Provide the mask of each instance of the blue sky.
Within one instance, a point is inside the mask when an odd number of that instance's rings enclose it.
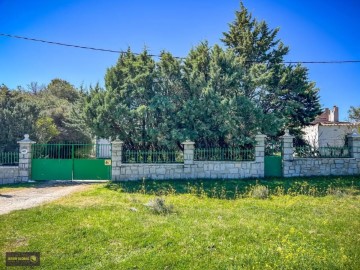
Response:
[[[170,0],[151,0],[109,0],[105,1],[91,0],[58,0],[50,1],[0,0],[0,33],[4,33],[60,42],[81,45],[119,50],[125,50],[130,46],[135,53],[147,47],[152,54],[157,54],[162,50],[167,50],[177,56],[186,56],[190,49],[203,40],[208,40],[211,45],[219,42],[223,32],[228,30],[228,23],[234,20],[234,12],[239,9],[239,0]],[[354,60],[360,60],[360,1],[354,0],[335,1],[285,0],[244,0],[245,6],[260,20],[266,20],[272,28],[280,27],[279,38],[291,48],[286,60],[291,61]],[[54,78],[64,79],[76,86],[83,84],[87,86],[98,82],[103,85],[106,69],[116,63],[118,55],[113,53],[97,52],[50,45],[4,37],[0,37],[0,82],[11,88],[21,85],[25,86],[31,82],[47,84]],[[354,64],[332,64],[322,65],[308,64],[310,80],[315,81],[320,91],[322,107],[340,106],[340,119],[345,119],[350,105],[360,106],[360,63]]]

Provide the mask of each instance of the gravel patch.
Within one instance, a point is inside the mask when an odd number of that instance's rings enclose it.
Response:
[[[72,193],[84,190],[89,187],[92,183],[76,182],[52,181],[48,181],[35,187],[23,188],[19,190],[14,190],[6,192],[0,192],[0,215],[9,213],[15,210],[31,208],[60,198],[68,195]]]

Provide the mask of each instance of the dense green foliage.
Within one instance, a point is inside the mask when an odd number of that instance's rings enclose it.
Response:
[[[145,147],[164,146],[173,147],[188,139],[207,145],[235,145],[251,143],[251,139],[260,125],[269,132],[275,132],[272,118],[241,94],[241,67],[237,65],[234,54],[230,50],[225,51],[218,46],[210,48],[207,43],[203,43],[191,51],[187,59],[182,64],[168,53],[163,53],[159,62],[155,63],[145,51],[138,56],[129,51],[121,56],[116,66],[109,69],[106,76],[106,91],[102,90],[96,87],[90,91],[85,112],[96,134],[103,137],[118,136],[128,145],[141,144]]]
[[[149,189],[141,189],[141,182],[138,191],[123,190],[132,183],[122,183],[121,188],[115,189],[116,185],[106,187],[99,185],[49,204],[0,216],[0,252],[37,250],[41,253],[41,265],[38,269],[358,269],[360,249],[360,204],[359,195],[352,194],[352,190],[359,191],[359,178],[330,178],[281,180],[275,179],[260,184],[265,185],[269,184],[270,198],[258,199],[247,196],[236,200],[219,199],[237,186],[242,187],[256,184],[256,180],[234,181],[229,186],[226,181],[200,181],[193,183],[170,186],[168,182],[159,181],[150,185],[162,194],[163,203],[160,209],[168,209],[172,211],[157,211],[150,205],[158,199]],[[337,187],[339,192],[332,192],[330,188],[327,196],[318,197],[312,192],[317,189],[322,189],[327,186]],[[289,195],[281,195],[282,187],[293,187],[292,193],[287,189]],[[306,181],[314,188],[307,193],[305,188],[301,188]],[[212,190],[215,185],[221,196],[212,196]],[[255,197],[254,192],[247,193],[245,188],[240,194],[250,194]],[[351,181],[354,181],[355,188],[351,189]],[[277,189],[279,195],[273,195]]]
[[[22,139],[24,134],[26,133],[35,134],[35,123],[39,116],[40,112],[39,108],[30,94],[19,90],[12,91],[4,85],[0,85],[0,152],[12,151],[18,147],[17,140]]]
[[[259,105],[265,114],[273,114],[282,124],[281,128],[289,128],[293,134],[300,134],[300,128],[313,120],[317,115],[321,113],[318,94],[318,89],[315,88],[315,83],[308,81],[308,69],[300,65],[287,65],[283,64],[284,58],[289,52],[289,48],[284,45],[281,41],[277,39],[279,28],[274,29],[270,29],[265,21],[258,22],[248,11],[241,3],[241,10],[236,12],[236,18],[233,23],[229,24],[229,31],[224,33],[224,37],[222,40],[227,47],[233,49],[238,59],[244,68],[243,84],[244,86],[244,95]]]
[[[18,147],[17,142],[23,138],[24,134],[30,134],[30,138],[40,143],[74,141],[89,141],[91,136],[88,127],[82,119],[82,108],[84,101],[84,93],[74,87],[66,81],[58,79],[53,79],[48,86],[40,88],[36,88],[36,84],[32,84],[31,91],[20,88],[15,90],[10,90],[4,85],[0,86],[0,151],[12,151]]]
[[[41,143],[54,142],[88,141],[95,135],[102,138],[117,137],[124,141],[126,147],[139,147],[146,149],[166,147],[171,149],[182,148],[181,143],[187,139],[192,140],[202,147],[227,147],[238,146],[246,148],[254,144],[254,135],[259,132],[272,136],[280,136],[285,129],[290,129],[292,134],[300,135],[300,128],[313,120],[320,112],[318,92],[314,83],[309,81],[307,69],[300,65],[285,65],[283,61],[289,50],[277,37],[279,29],[270,29],[265,21],[257,22],[242,4],[241,10],[236,12],[236,17],[223,37],[224,48],[218,45],[210,46],[206,41],[191,49],[186,58],[181,60],[164,51],[157,62],[145,49],[141,54],[133,53],[130,49],[125,53],[121,54],[116,64],[108,69],[105,76],[105,90],[97,85],[86,91],[81,88],[77,89],[68,82],[60,79],[54,79],[47,86],[41,87],[34,83],[29,86],[29,92],[21,89],[11,91],[3,85],[0,90],[0,104],[2,109],[0,113],[0,145],[4,145],[1,150],[15,149],[17,140],[21,139],[24,133],[29,133],[33,139]]]
[[[282,62],[289,49],[276,39],[278,29],[271,30],[265,22],[259,22],[251,16],[242,4],[240,12],[236,12],[236,19],[230,26],[229,32],[224,33],[223,41],[226,46],[225,50],[217,45],[210,47],[207,42],[203,42],[191,50],[182,62],[167,52],[163,52],[159,61],[155,62],[145,49],[140,55],[133,54],[130,49],[126,53],[121,55],[116,65],[108,69],[105,78],[105,90],[94,88],[88,98],[85,110],[87,118],[96,134],[103,137],[118,136],[129,146],[140,144],[147,148],[160,146],[177,147],[186,139],[194,140],[198,144],[208,146],[218,146],[251,145],[255,134],[259,131],[274,136],[281,134],[285,128],[290,128],[293,133],[300,134],[300,128],[314,119],[320,112],[318,92],[314,83],[309,81],[307,68],[297,65],[286,65]]]

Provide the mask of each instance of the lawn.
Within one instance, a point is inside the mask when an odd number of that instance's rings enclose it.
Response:
[[[360,177],[324,178],[282,180],[278,179],[234,181],[153,181],[123,182],[119,184],[97,184],[84,191],[43,206],[27,210],[20,210],[0,217],[0,249],[2,254],[8,251],[41,251],[41,266],[35,269],[359,269],[360,261]],[[148,205],[158,196],[165,200],[165,206]],[[162,214],[154,211],[158,208],[170,211]],[[267,185],[267,189],[258,188]]]

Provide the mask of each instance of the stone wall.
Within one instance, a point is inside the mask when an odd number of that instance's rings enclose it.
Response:
[[[264,177],[264,163],[256,161],[230,162],[202,161],[195,161],[193,165],[188,169],[191,173],[191,178],[221,178],[225,179],[246,178],[260,178]]]
[[[195,161],[194,158],[195,143],[190,141],[183,142],[184,150],[184,162],[179,164],[134,164],[122,163],[121,161],[123,142],[116,140],[112,143],[112,180],[118,181],[125,180],[156,179],[193,179],[198,178],[227,179],[264,177],[264,147],[265,135],[259,134],[255,138],[257,143],[255,149],[255,160],[238,162],[232,161]]]
[[[17,166],[8,167],[4,166],[1,166],[0,169],[0,185],[3,184],[10,184],[14,183],[21,182],[21,178],[19,176],[19,167]]]
[[[20,182],[25,182],[30,179],[31,171],[31,146],[34,142],[29,139],[29,135],[25,133],[24,139],[18,142],[19,146],[19,166],[8,167],[4,166],[0,166],[0,184],[8,184]]]
[[[348,135],[348,139],[351,158],[300,158],[294,157],[293,137],[287,133],[282,137],[283,141],[283,177],[310,176],[316,176],[339,175],[353,175],[360,174],[360,136],[355,131],[355,133]]]
[[[284,161],[283,165],[284,167],[284,177],[307,176],[315,176],[338,175],[351,175],[360,174],[360,159],[352,158],[295,158],[291,161]]]
[[[122,154],[123,142],[116,140],[112,142],[112,180],[118,181],[123,180],[158,179],[181,179],[208,178],[217,179],[260,178],[264,177],[264,161],[265,135],[259,134],[256,137],[255,160],[238,162],[232,161],[198,161],[194,160],[194,154],[195,146],[194,142],[187,141],[183,143],[184,149],[184,162],[176,164],[134,164],[122,163]],[[348,136],[348,142],[351,158],[298,158],[294,157],[293,137],[286,132],[282,138],[283,142],[283,177],[305,176],[336,175],[351,175],[360,174],[360,135],[355,132]],[[15,167],[0,167],[0,184],[14,183],[28,181],[31,177],[31,146],[34,142],[30,140],[27,134],[23,140],[19,142],[19,166]]]
[[[159,180],[164,179],[194,179],[198,178],[229,179],[244,178],[263,177],[264,172],[264,168],[263,164],[255,161],[234,162],[216,161],[194,161],[193,164],[188,165],[184,164],[122,164],[119,168],[119,173],[112,179],[117,181],[126,180],[155,179]]]

